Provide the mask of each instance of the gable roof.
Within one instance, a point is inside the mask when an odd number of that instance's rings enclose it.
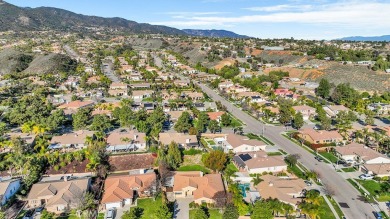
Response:
[[[109,134],[106,141],[108,145],[112,146],[119,145],[128,144],[132,141],[136,141],[141,143],[145,143],[146,142],[145,137],[146,136],[145,133],[141,133],[137,131],[133,130],[125,129],[119,129],[114,131]],[[130,140],[126,142],[126,138]]]
[[[125,199],[129,199],[133,198],[134,190],[138,190],[138,191],[142,192],[150,187],[156,180],[156,175],[153,171],[152,173],[140,174],[135,175],[115,176],[111,176],[106,179],[104,186],[104,192],[103,197],[101,203],[107,203],[120,202]]]
[[[354,143],[349,144],[345,146],[341,146],[333,148],[338,152],[338,153],[344,156],[349,155],[358,155],[361,159],[365,160],[365,161],[374,159],[379,157],[388,159],[386,156],[364,145],[353,142]]]
[[[226,141],[234,148],[238,147],[245,144],[251,146],[262,146],[267,144],[259,140],[253,139],[249,139],[248,137],[240,135],[232,134],[228,134],[226,137]]]
[[[58,106],[58,108],[63,109],[78,109],[94,105],[94,102],[92,101],[83,101],[78,100],[74,101]]]
[[[59,144],[63,145],[74,144],[84,144],[87,136],[92,136],[94,135],[94,131],[83,130],[79,130],[79,131],[64,134],[60,136],[53,136],[50,143],[53,144]]]
[[[242,153],[237,155],[233,158],[236,163],[242,168],[246,167],[250,170],[251,169],[262,168],[271,167],[282,166],[286,166],[283,156],[267,156],[266,152],[261,151],[259,152],[254,152]]]
[[[219,111],[217,112],[208,112],[207,115],[209,116],[210,120],[216,120],[220,118],[224,113],[225,115],[225,112],[223,111]]]
[[[319,131],[309,128],[305,129],[300,130],[302,131],[298,131],[302,134],[308,135],[309,136],[315,141],[319,141],[333,139],[340,139],[344,138],[336,131],[332,131],[320,130]]]
[[[196,135],[192,135],[180,133],[159,133],[159,140],[162,144],[167,145],[168,145],[172,142],[175,142],[179,144],[197,143],[197,139]]]
[[[198,171],[194,171],[189,173],[185,172],[183,174],[180,172],[176,172],[174,176],[174,182],[173,191],[180,191],[186,187],[192,187],[197,189],[193,192],[194,196],[194,199],[205,198],[214,199],[225,195],[225,190],[222,179],[221,174],[209,174],[202,176]]]

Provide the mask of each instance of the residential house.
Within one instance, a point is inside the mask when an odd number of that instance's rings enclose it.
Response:
[[[187,110],[185,111],[169,111],[165,113],[168,115],[170,121],[175,122],[177,121],[180,116],[181,116],[183,112],[188,112],[192,117],[192,112]]]
[[[298,178],[294,179],[286,178],[280,178],[276,176],[270,175],[264,175],[260,177],[263,181],[259,183],[256,187],[259,192],[261,197],[265,199],[271,198],[273,199],[277,199],[287,204],[289,204],[295,207],[301,202],[306,193],[307,187],[303,179]]]
[[[309,128],[301,130],[300,129],[298,136],[302,139],[312,144],[325,144],[338,143],[343,142],[343,137],[336,131],[316,130]]]
[[[134,203],[137,197],[148,197],[152,195],[156,192],[157,180],[156,174],[152,171],[145,174],[142,169],[141,172],[137,174],[131,175],[120,175],[108,176],[104,184],[104,191],[101,203],[106,209],[117,208],[121,208],[126,205],[130,205]]]
[[[299,111],[302,115],[304,120],[308,120],[314,116],[316,115],[316,109],[312,107],[304,105],[299,105],[301,106],[295,106],[291,107],[296,111],[294,112],[299,113]]]
[[[239,85],[233,85],[235,86],[231,86],[227,88],[226,87],[226,92],[230,94],[233,94],[234,95],[238,93],[246,92],[250,91],[250,89],[246,87]]]
[[[134,101],[139,102],[143,100],[145,98],[150,98],[154,91],[150,90],[133,90],[131,96]]]
[[[80,202],[84,194],[89,191],[91,180],[91,178],[75,178],[68,176],[64,176],[62,180],[42,182],[39,182],[33,185],[27,197],[27,204],[28,208],[35,208],[39,207],[44,206],[48,212],[52,212],[58,214],[69,211],[75,208],[82,203]]]
[[[87,137],[89,137],[93,138],[95,132],[91,131],[85,130],[80,130],[71,133],[67,133],[60,136],[53,136],[50,142],[49,149],[65,149],[69,148],[74,149],[83,149],[87,147],[86,143]]]
[[[150,89],[151,87],[150,83],[134,83],[130,85],[132,87],[130,88],[137,89]]]
[[[21,185],[21,180],[19,179],[12,179],[4,181],[1,181],[1,178],[0,181],[0,207],[5,205],[11,197],[15,195],[19,189]]]
[[[225,90],[230,87],[234,86],[234,83],[231,81],[225,81],[218,84],[219,91],[220,90]]]
[[[188,87],[190,84],[190,80],[176,80],[173,82],[175,86],[180,87]]]
[[[270,173],[268,172],[277,173],[287,171],[287,165],[284,161],[284,156],[268,156],[266,152],[262,151],[258,151],[255,152],[240,153],[233,157],[234,163],[240,171],[246,171],[251,174],[261,174],[265,172]]]
[[[126,129],[119,129],[112,131],[108,136],[106,140],[107,144],[107,146],[106,150],[110,152],[120,151],[125,150],[131,150],[135,151],[140,150],[145,150],[146,148],[146,137],[145,133],[140,133],[134,130]]]
[[[217,111],[219,112],[208,112],[207,114],[210,119],[210,120],[214,120],[218,122],[222,121],[221,120],[222,115],[223,115],[227,112],[221,111]]]
[[[193,101],[196,101],[204,99],[204,97],[203,93],[197,92],[184,92],[184,94],[185,96]]]
[[[238,93],[234,96],[239,100],[249,100],[250,103],[259,103],[267,101],[263,98],[262,98],[260,93],[256,92],[240,92],[242,93]]]
[[[175,172],[173,179],[173,185],[172,194],[175,199],[180,198],[193,198],[195,203],[200,205],[205,203],[210,204],[214,204],[218,205],[226,203],[226,193],[223,181],[222,180],[221,174],[209,174],[205,175],[200,171],[191,171],[189,172]]]
[[[327,114],[327,116],[331,118],[336,117],[339,112],[344,111],[348,111],[350,110],[346,107],[342,105],[327,105],[329,106],[324,106],[323,108]]]
[[[275,95],[281,97],[286,97],[291,96],[295,93],[294,92],[289,90],[290,89],[281,88],[277,88],[279,89],[275,89],[274,92]]]
[[[86,108],[94,106],[95,103],[92,101],[83,101],[78,100],[74,101],[60,105],[61,106],[58,106],[59,109],[63,109],[64,110],[64,114],[71,118],[71,115],[77,112],[79,109]]]
[[[128,89],[128,85],[124,83],[120,82],[115,82],[111,83],[111,84],[109,89],[114,90],[126,90]]]
[[[263,151],[266,149],[267,145],[263,142],[259,140],[253,139],[249,139],[248,137],[240,135],[232,134],[228,134],[223,137],[220,137],[214,138],[215,143],[216,141],[217,146],[222,147],[222,148],[226,154],[230,151],[234,153],[241,153],[248,152]]]
[[[199,145],[196,135],[192,135],[180,133],[160,133],[159,136],[159,141],[164,145],[168,145],[172,142],[174,142],[178,144],[180,148],[185,148],[198,147]]]

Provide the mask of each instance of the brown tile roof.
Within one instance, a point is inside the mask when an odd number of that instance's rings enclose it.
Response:
[[[259,152],[253,152],[243,153],[237,154],[234,158],[235,162],[240,160],[243,162],[236,162],[239,163],[243,163],[250,169],[262,168],[269,167],[286,166],[283,156],[267,156],[266,152],[261,151],[257,151]]]
[[[257,188],[262,198],[276,198],[284,202],[290,203],[296,205],[301,199],[297,197],[293,197],[293,194],[298,194],[302,192],[302,190],[306,188],[306,185],[303,179],[285,179],[281,178],[271,175],[264,175],[260,177],[264,180],[258,184]]]
[[[365,169],[368,171],[369,171],[376,175],[390,175],[390,164],[386,163],[388,164],[384,163],[386,164],[364,164],[363,167]]]
[[[293,106],[292,108],[296,111],[308,111],[315,112],[315,108],[305,105],[302,105],[298,106]]]
[[[374,159],[379,157],[386,158],[388,158],[386,156],[364,145],[353,142],[354,143],[349,144],[345,146],[341,146],[333,148],[338,152],[338,153],[344,156],[347,155],[357,155],[362,159],[367,161],[368,160]]]
[[[251,146],[259,146],[266,145],[266,143],[262,142],[263,141],[253,139],[249,139],[248,137],[240,135],[232,134],[228,134],[226,137],[227,142],[234,148],[238,147],[244,144]]]
[[[77,200],[82,193],[88,191],[89,186],[90,182],[90,178],[84,178],[80,179],[75,179],[67,181],[62,181],[40,182],[33,185],[27,198],[28,200],[43,199],[48,199],[46,206],[47,207],[60,204],[67,204],[71,205],[78,202]]]
[[[110,171],[113,172],[118,172],[131,170],[136,169],[148,169],[153,168],[156,157],[152,154],[151,153],[148,153],[144,154],[130,154],[124,155],[110,156],[108,162],[110,166]]]
[[[133,130],[125,129],[119,129],[110,133],[107,138],[107,144],[111,146],[120,145],[122,145],[130,142],[125,141],[126,138],[130,140],[131,141],[136,141],[141,143],[145,143],[146,141],[145,137],[146,137],[145,133],[141,133],[137,131]]]
[[[59,136],[53,136],[50,143],[53,144],[60,144],[64,145],[73,144],[84,144],[87,136],[93,136],[94,132],[95,131],[81,130],[80,130],[72,133],[67,133],[63,135]]]
[[[129,199],[133,198],[134,190],[136,190],[141,193],[150,187],[156,180],[156,175],[153,171],[153,173],[141,174],[134,175],[116,176],[112,176],[108,177],[105,181],[104,188],[104,192],[101,203],[106,204],[106,203],[121,202],[125,199]]]
[[[305,134],[309,136],[315,141],[319,141],[333,139],[343,139],[343,138],[337,131],[333,131],[319,130],[319,131],[309,128],[305,129],[303,129],[299,132],[302,134]]]
[[[217,112],[208,112],[207,115],[209,116],[210,120],[215,120],[220,119],[220,117],[224,114],[226,113],[223,111],[219,111]]]
[[[160,133],[159,136],[159,140],[162,144],[167,145],[169,145],[172,141],[177,143],[180,144],[197,143],[197,139],[196,135],[192,135],[180,133]]]
[[[58,108],[63,109],[78,109],[94,105],[94,102],[92,101],[83,101],[78,100],[74,101],[58,106]]]
[[[199,172],[195,171],[194,172],[186,173],[182,174],[178,172],[174,175],[174,184],[173,191],[182,191],[182,189],[189,186],[197,189],[193,192],[195,200],[201,198],[205,197],[211,199],[218,198],[215,196],[223,195],[225,192],[225,190],[221,176],[221,174],[208,174],[202,177]]]

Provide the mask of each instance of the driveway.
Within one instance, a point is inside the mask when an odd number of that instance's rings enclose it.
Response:
[[[174,218],[177,219],[189,219],[189,205],[193,200],[193,198],[180,198],[176,200],[174,208]]]
[[[265,134],[264,132],[265,137],[269,139],[289,154],[300,154],[300,162],[309,169],[319,173],[322,183],[327,185],[335,191],[334,199],[340,203],[344,203],[342,210],[346,216],[346,218],[363,218],[370,219],[375,217],[372,213],[373,208],[370,204],[361,200],[361,194],[348,182],[338,173],[334,169],[333,167],[323,163],[319,163],[315,160],[313,155],[309,152],[280,135],[286,128],[281,127],[266,125],[255,119],[233,105],[211,89],[203,84],[198,84],[204,92],[215,101],[221,101],[222,104],[225,105],[230,112],[239,119],[246,124],[248,130],[253,133],[258,134],[262,134],[262,129],[264,126]]]

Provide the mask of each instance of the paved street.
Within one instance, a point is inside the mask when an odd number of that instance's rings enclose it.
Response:
[[[355,219],[360,218],[375,218],[373,214],[374,208],[368,203],[361,201],[361,196],[359,192],[338,173],[330,166],[322,162],[316,161],[311,153],[296,145],[279,134],[285,131],[285,127],[265,125],[264,128],[265,132],[264,135],[289,154],[299,154],[301,157],[300,162],[309,169],[318,172],[322,183],[326,185],[335,192],[334,199],[340,203],[345,203],[349,206],[342,209],[347,218]],[[229,111],[236,117],[246,124],[248,131],[258,134],[262,133],[263,124],[259,121],[250,116],[220,96],[214,91],[208,87],[202,84],[199,84],[203,91],[215,101],[221,101],[222,104],[226,106]]]
[[[174,211],[174,218],[179,219],[189,219],[189,204],[195,199],[191,198],[178,198],[180,199],[176,199]]]
[[[114,72],[114,68],[113,64],[111,60],[104,60],[104,62],[102,64],[102,70],[105,75],[113,82],[120,82],[120,79],[116,76]]]

